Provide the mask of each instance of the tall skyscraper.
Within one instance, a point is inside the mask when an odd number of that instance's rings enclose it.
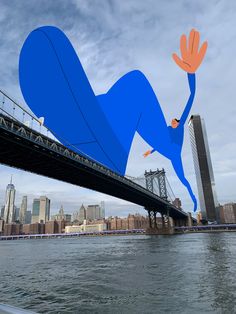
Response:
[[[4,216],[5,205],[4,204],[1,208],[0,217],[3,218]]]
[[[34,199],[33,202],[32,212],[31,221],[32,224],[38,222],[39,222],[39,217],[40,203],[40,199]]]
[[[34,199],[33,202],[32,216],[31,223],[37,223],[35,222],[41,223],[45,223],[50,220],[50,200],[45,196],[40,196],[40,198],[38,199]]]
[[[19,221],[19,217],[20,209],[19,207],[15,206],[14,213],[15,211],[15,215],[14,219],[15,223],[17,221]]]
[[[6,192],[5,202],[4,215],[4,220],[6,224],[9,223],[13,223],[15,220],[15,193],[16,191],[14,186],[12,183],[12,176],[10,184],[7,185]]]
[[[19,219],[20,223],[24,224],[25,222],[25,217],[27,209],[27,196],[23,196],[21,205],[19,215]]]
[[[39,218],[39,222],[41,223],[45,223],[50,220],[50,200],[45,196],[40,196],[40,205]]]
[[[192,115],[189,121],[189,129],[195,170],[199,197],[200,209],[202,213],[202,219],[211,221],[215,221],[217,218],[217,212],[218,203],[216,195],[214,177],[212,165],[209,148],[206,130],[204,120],[198,115]]]
[[[72,221],[74,222],[78,222],[79,220],[79,212],[77,209],[72,215]]]
[[[83,204],[82,204],[79,210],[79,217],[78,218],[79,222],[82,222],[83,223],[86,218],[86,209]]]
[[[86,219],[89,220],[96,220],[101,219],[103,218],[101,212],[101,207],[98,205],[89,205],[87,206],[86,215]]]
[[[101,201],[101,205],[100,209],[101,211],[100,212],[101,218],[105,218],[105,202],[103,201]]]

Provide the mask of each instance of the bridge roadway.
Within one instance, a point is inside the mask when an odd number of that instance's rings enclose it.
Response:
[[[153,210],[165,215],[169,214],[173,219],[184,220],[188,217],[187,213],[177,208],[169,202],[130,180],[110,170],[104,166],[70,149],[46,136],[41,134],[18,121],[0,113],[0,163],[34,173],[100,192],[143,206],[148,210]]]

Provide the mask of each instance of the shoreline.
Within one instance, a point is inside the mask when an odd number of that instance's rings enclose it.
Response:
[[[175,232],[171,234],[166,234],[160,233],[150,234],[145,232],[147,231],[143,229],[140,229],[136,230],[119,230],[99,232],[76,233],[70,233],[72,234],[67,233],[57,234],[38,234],[20,235],[0,236],[0,241],[19,240],[31,240],[42,239],[40,240],[47,239],[75,238],[86,237],[96,237],[113,236],[136,235],[148,235],[146,236],[155,235],[155,236],[162,235],[178,235],[202,233],[215,233],[232,232],[236,232],[236,229],[222,229],[218,230],[214,229],[202,230],[175,230]]]

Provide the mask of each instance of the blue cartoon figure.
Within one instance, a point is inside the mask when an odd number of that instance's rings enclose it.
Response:
[[[122,77],[104,94],[95,96],[88,79],[77,55],[69,40],[62,31],[55,27],[45,26],[37,29],[30,33],[22,48],[19,63],[19,76],[21,89],[26,102],[31,109],[36,115],[45,117],[45,123],[59,138],[64,145],[71,147],[71,145],[82,153],[103,164],[119,174],[124,175],[133,138],[136,131],[153,149],[144,153],[145,157],[155,151],[160,153],[171,161],[174,169],[181,182],[186,186],[194,204],[194,211],[197,207],[197,202],[190,185],[185,177],[181,157],[184,134],[184,125],[189,114],[195,96],[195,72],[203,60],[207,47],[206,41],[199,50],[199,33],[193,29],[190,33],[188,41],[185,35],[182,35],[180,43],[181,59],[174,53],[173,58],[179,67],[187,73],[190,90],[190,95],[183,113],[180,119],[173,119],[168,127],[158,100],[149,82],[143,73],[137,70],[131,71]]]

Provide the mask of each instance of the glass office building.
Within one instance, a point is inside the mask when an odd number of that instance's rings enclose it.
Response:
[[[33,202],[32,214],[31,219],[31,223],[38,223],[39,221],[40,204],[40,199],[34,199]]]
[[[216,197],[215,184],[213,171],[208,142],[204,120],[198,115],[192,115],[189,121],[189,129],[195,170],[198,190],[199,199],[199,203],[200,209],[202,213],[202,219],[212,221],[218,220],[217,217],[218,202]]]
[[[15,220],[15,195],[16,191],[14,186],[12,183],[12,177],[11,180],[10,184],[7,185],[5,201],[4,216],[4,220],[6,224],[13,223]]]

